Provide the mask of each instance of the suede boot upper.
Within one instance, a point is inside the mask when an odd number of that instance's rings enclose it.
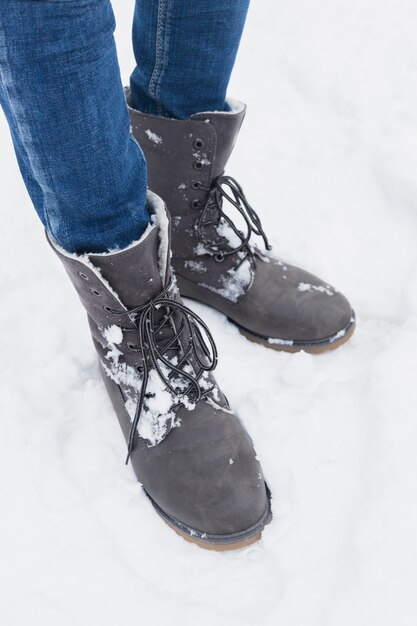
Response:
[[[260,532],[270,515],[266,488],[252,442],[240,422],[232,412],[211,373],[217,363],[217,352],[210,334],[203,321],[183,305],[170,268],[170,246],[168,221],[163,202],[153,194],[149,194],[149,205],[154,221],[139,241],[123,250],[107,254],[72,255],[50,242],[62,261],[86,309],[104,380],[128,444],[129,456],[138,478],[159,513],[171,524],[192,536],[197,536],[208,542],[233,542]]]
[[[347,299],[330,285],[313,275],[272,256],[269,252],[269,244],[259,218],[248,202],[240,185],[223,173],[245,115],[245,106],[241,103],[233,103],[232,112],[199,113],[186,120],[178,120],[144,114],[130,108],[132,131],[144,151],[148,164],[149,186],[165,199],[172,218],[173,232],[173,263],[182,295],[204,302],[223,312],[252,338],[258,339],[271,347],[292,347],[300,349],[336,343],[354,329],[354,314]]]

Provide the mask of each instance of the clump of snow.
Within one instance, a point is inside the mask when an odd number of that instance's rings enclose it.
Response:
[[[149,378],[146,390],[146,402],[139,421],[138,428],[139,435],[148,441],[152,447],[159,444],[164,438],[176,414],[171,410],[174,398],[172,394],[167,388],[155,369],[152,369],[149,374]]]
[[[123,339],[123,333],[121,328],[116,325],[112,325],[102,330],[102,332],[105,339],[109,344],[120,344]]]
[[[125,407],[129,415],[131,421],[132,423],[135,417],[137,404],[137,398],[136,400],[129,396],[125,402]]]
[[[175,414],[172,410],[173,404],[178,404],[179,400],[166,386],[156,369],[152,368],[149,373],[146,389],[146,394],[137,428],[139,436],[147,440],[151,446],[158,445],[164,438],[170,426],[174,426]],[[114,325],[102,330],[102,334],[107,341],[109,349],[106,354],[106,362],[101,362],[106,373],[116,384],[124,386],[124,393],[128,395],[125,403],[126,409],[132,421],[135,415],[143,380],[141,375],[135,368],[120,360],[122,353],[114,344],[120,344],[123,338],[122,330]],[[167,376],[169,372],[165,365],[159,364]],[[173,357],[174,365],[178,359]]]
[[[295,343],[294,342],[293,340],[287,340],[276,338],[268,338],[268,343],[273,344],[285,346],[291,346]]]
[[[207,272],[207,268],[205,264],[203,262],[192,260],[187,260],[184,262],[184,266],[189,269],[190,269],[199,273]]]
[[[301,282],[297,287],[299,291],[303,292],[307,291],[312,292],[317,292],[325,294],[329,296],[333,296],[335,292],[331,290],[329,286],[319,285],[314,285],[307,283]]]
[[[125,385],[131,387],[132,389],[139,390],[142,383],[142,379],[137,371],[131,366],[119,361],[120,352],[115,353],[113,349],[106,354],[107,362],[102,361],[102,365],[106,373],[113,381],[119,385]]]
[[[210,373],[206,371],[204,371],[200,379],[200,387],[204,390],[205,390],[209,389],[212,385],[212,378]]]
[[[204,245],[200,242],[195,246],[194,251],[194,253],[198,256],[203,256],[208,254],[207,250]]]
[[[225,238],[230,246],[233,248],[235,248],[241,244],[241,240],[239,238],[228,223],[223,219],[221,219],[217,227],[217,231],[221,237]]]
[[[199,283],[199,285],[213,292],[218,294],[232,302],[237,302],[241,296],[245,294],[250,286],[253,279],[253,271],[251,263],[249,259],[245,259],[238,267],[237,269],[231,268],[226,274],[220,276],[220,280],[221,286],[217,287],[206,283]]]
[[[149,373],[143,406],[138,424],[138,435],[147,440],[150,446],[158,445],[164,438],[169,428],[181,425],[179,420],[175,420],[176,416],[173,407],[181,403],[189,410],[194,410],[195,404],[184,395],[175,395],[168,389],[156,370],[152,368]],[[105,356],[110,360],[106,362],[102,361],[102,365],[107,375],[116,383],[128,387],[125,391],[127,398],[125,405],[131,419],[133,422],[143,380],[137,370],[123,362],[122,363],[112,350]],[[183,380],[173,380],[172,384],[185,390],[189,383]],[[168,369],[160,362],[160,368],[168,374]]]
[[[198,152],[192,154],[197,159],[204,165],[206,166],[211,165],[211,161],[209,160],[208,159],[206,154],[196,153]]]
[[[163,139],[160,136],[153,132],[149,129],[145,130],[145,132],[151,142],[152,142],[157,145],[161,144],[163,143]]]
[[[108,350],[106,353],[106,359],[111,362],[113,366],[117,366],[122,353],[116,346],[122,342],[123,338],[123,334],[121,328],[115,325],[111,326],[101,330],[103,337],[107,344]]]
[[[333,343],[339,339],[343,338],[346,334],[346,330],[339,330],[334,336],[330,338],[330,342]]]

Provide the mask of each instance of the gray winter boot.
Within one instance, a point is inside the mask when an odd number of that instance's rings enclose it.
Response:
[[[159,515],[182,536],[206,548],[222,550],[238,548],[256,541],[271,516],[267,489],[250,439],[211,375],[217,361],[216,349],[210,333],[202,320],[182,304],[170,266],[169,222],[163,203],[156,195],[149,193],[149,208],[154,221],[139,241],[121,251],[105,254],[74,255],[66,252],[51,241],[52,246],[60,258],[87,311],[93,341],[97,351],[102,375],[128,445],[128,455],[138,478]]]
[[[130,108],[132,131],[144,151],[148,164],[149,186],[165,200],[172,217],[172,232],[173,264],[181,294],[209,305],[224,313],[250,339],[277,350],[319,352],[337,347],[348,340],[354,331],[355,321],[354,312],[345,297],[316,276],[273,257],[268,252],[270,247],[258,217],[247,201],[241,187],[233,178],[223,174],[245,114],[245,105],[232,101],[232,112],[199,113],[184,121],[143,114]],[[225,199],[236,211],[241,225],[237,226],[225,208]],[[253,242],[253,235],[260,236],[267,251],[261,251]]]

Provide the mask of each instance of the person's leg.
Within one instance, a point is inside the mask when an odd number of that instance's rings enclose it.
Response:
[[[137,66],[133,72],[130,81],[133,107],[143,112],[182,119],[202,111],[229,110],[225,101],[227,88],[245,22],[249,0],[136,0],[136,5],[133,29],[133,45]]]
[[[109,0],[71,0],[52,2],[45,0],[0,0],[0,102],[8,121],[21,171],[35,207],[47,230],[61,246],[70,251],[83,252],[103,252],[111,248],[124,247],[140,237],[149,222],[146,206],[146,166],[142,152],[130,133],[129,122],[113,37],[114,17]]]

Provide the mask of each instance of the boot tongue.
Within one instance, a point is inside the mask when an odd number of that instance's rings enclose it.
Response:
[[[114,290],[121,301],[128,309],[140,306],[159,293],[164,288],[159,266],[159,228],[154,225],[149,227],[141,239],[130,247],[121,251],[104,255],[94,254],[89,255],[90,262],[100,270],[102,276]]]
[[[246,112],[246,107],[243,103],[236,101],[231,101],[232,109],[230,112],[202,112],[194,115],[189,119],[203,121],[211,125],[215,130],[217,141],[215,157],[212,172],[212,177],[215,178],[221,174],[224,170],[231,154]]]

